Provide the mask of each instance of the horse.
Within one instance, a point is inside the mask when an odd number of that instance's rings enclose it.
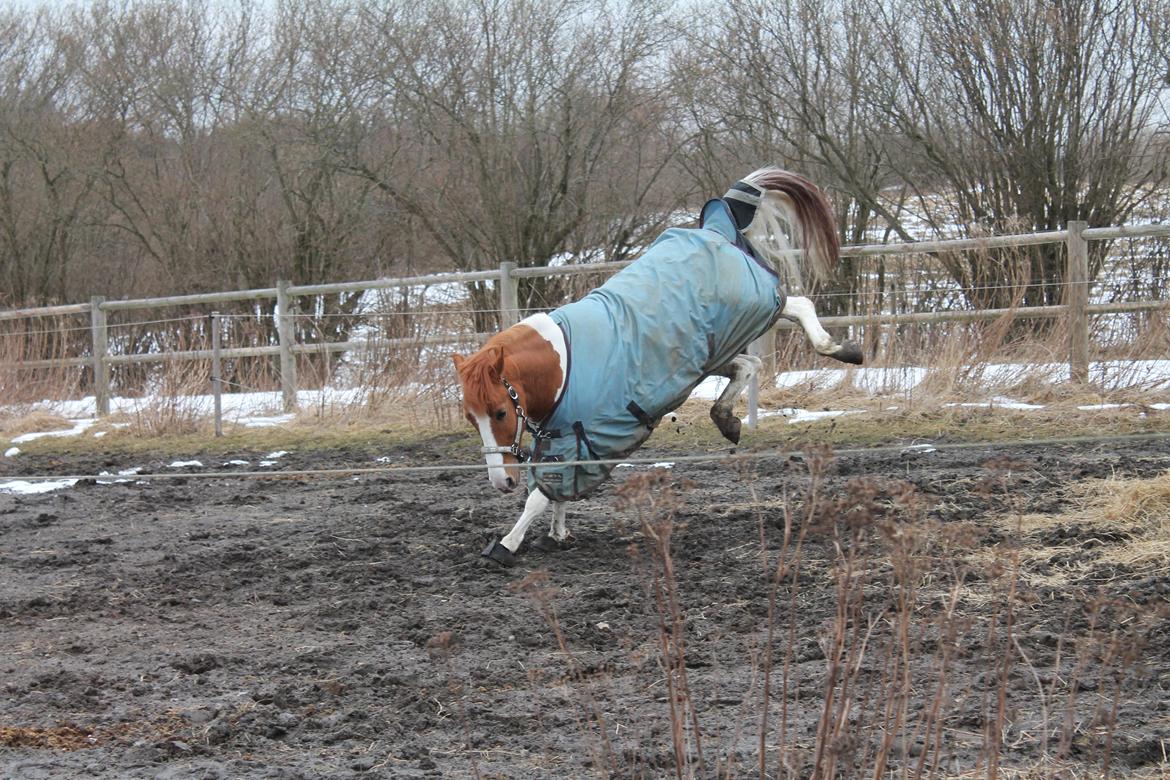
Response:
[[[726,440],[738,445],[742,428],[732,404],[763,365],[759,358],[743,352],[782,317],[800,324],[817,353],[856,365],[862,362],[861,349],[853,342],[836,343],[821,325],[808,297],[786,295],[781,284],[781,271],[798,284],[803,276],[826,279],[838,261],[839,246],[832,209],[822,191],[802,176],[770,166],[751,173],[702,207],[698,227],[665,230],[639,258],[582,299],[546,313],[537,313],[496,334],[471,356],[452,356],[462,390],[464,416],[481,437],[490,485],[507,494],[520,484],[520,463],[532,459],[526,480],[529,493],[521,515],[507,535],[489,543],[482,556],[511,567],[529,525],[552,504],[551,529],[532,546],[542,550],[563,549],[569,536],[565,521],[566,503],[586,497],[610,475],[613,465],[587,462],[620,459],[640,448],[663,417],[681,405],[700,382],[711,375],[731,380],[710,409],[710,417]],[[794,268],[795,249],[803,250],[803,268]],[[533,437],[531,450],[522,445],[526,431]]]

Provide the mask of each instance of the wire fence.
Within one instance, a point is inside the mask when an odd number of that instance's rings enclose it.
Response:
[[[109,414],[111,394],[206,393],[213,362],[220,361],[220,388],[279,390],[286,411],[297,408],[297,390],[342,383],[386,393],[406,387],[428,389],[436,406],[450,401],[449,355],[456,350],[474,350],[495,330],[584,295],[631,261],[527,268],[504,262],[498,269],[342,283],[297,286],[283,280],[270,288],[116,301],[0,311],[0,359],[0,386],[9,397],[56,384],[62,393],[92,393],[98,416]],[[841,333],[858,330],[869,354],[881,356],[885,365],[906,365],[924,355],[935,356],[960,330],[972,345],[990,338],[1003,344],[1021,321],[1032,321],[1027,336],[1046,323],[1062,344],[1048,339],[1049,358],[1066,363],[1071,380],[1087,382],[1090,354],[1142,343],[1170,311],[1166,295],[1170,225],[1093,228],[1074,222],[1064,231],[986,238],[844,247],[848,284],[809,291],[826,327]],[[780,366],[809,366],[802,335],[783,322],[755,346],[771,373]],[[979,358],[978,347],[964,347],[971,358]]]
[[[188,464],[168,472],[151,472],[80,474],[23,474],[13,480],[20,482],[86,482],[103,484],[148,482],[154,480],[290,479],[410,475],[477,472],[489,468],[482,460],[474,463],[458,462],[304,469],[285,468],[260,471],[236,470],[191,471]],[[931,443],[928,450],[912,445],[891,445],[833,448],[833,457],[895,455],[917,458],[938,451],[1064,446],[1086,444],[1126,444],[1170,439],[1170,433],[1155,432],[1132,434],[1058,437],[1007,440]],[[767,460],[782,461],[802,454],[798,449],[768,449],[756,451],[694,453],[573,461],[576,466],[645,467],[672,468],[679,464],[698,464],[715,463],[727,465]],[[523,462],[509,465],[521,470],[543,467],[548,464]],[[0,481],[0,492],[11,489],[11,481]]]

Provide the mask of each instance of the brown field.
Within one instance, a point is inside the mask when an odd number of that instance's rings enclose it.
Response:
[[[0,496],[0,776],[7,778],[127,777],[645,778],[763,776],[1045,777],[1162,776],[1170,769],[1170,445],[1158,439],[1049,446],[971,447],[922,452],[881,449],[650,469],[620,469],[598,496],[569,508],[574,548],[551,554],[528,549],[516,569],[504,570],[478,557],[486,540],[513,520],[523,499],[495,494],[479,472],[275,479],[156,480],[145,484],[84,484],[41,496]],[[464,440],[444,439],[388,447],[299,448],[281,460],[278,469],[363,467],[388,454],[395,464],[449,462]],[[226,454],[193,447],[161,454],[33,453],[2,464],[0,473],[90,473],[198,457],[217,469]],[[254,463],[265,451],[231,453]]]

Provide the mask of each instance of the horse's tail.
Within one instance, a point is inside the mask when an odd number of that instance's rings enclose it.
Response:
[[[822,190],[803,177],[776,167],[766,167],[749,174],[743,180],[764,192],[754,218],[743,234],[756,250],[765,254],[777,270],[793,268],[792,249],[802,249],[805,253],[805,262],[799,264],[814,280],[823,281],[832,276],[838,262],[840,246],[832,207]]]

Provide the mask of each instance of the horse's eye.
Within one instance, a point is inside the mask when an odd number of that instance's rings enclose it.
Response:
[[[506,417],[506,410],[498,410],[495,414],[495,419],[502,422]]]

